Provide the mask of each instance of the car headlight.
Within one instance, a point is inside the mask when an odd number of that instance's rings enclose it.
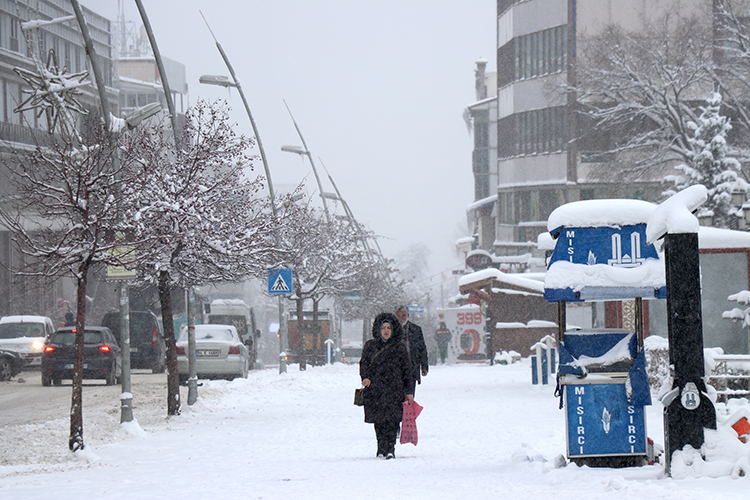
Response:
[[[40,341],[36,341],[32,343],[32,349],[35,351],[41,352],[42,351],[44,347],[44,343]]]

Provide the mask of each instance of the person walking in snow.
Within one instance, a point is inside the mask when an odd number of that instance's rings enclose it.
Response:
[[[416,385],[421,383],[421,377],[427,375],[429,369],[427,349],[421,327],[409,321],[409,311],[407,306],[403,305],[396,310],[396,315],[404,332],[404,342],[410,357],[412,368],[412,376],[415,382],[414,388],[416,391]]]
[[[444,320],[444,315],[441,311],[439,314],[439,325],[434,337],[438,346],[438,357],[442,365],[445,364],[447,356],[448,346],[452,337],[452,335]]]
[[[377,456],[391,459],[395,457],[395,445],[403,413],[403,402],[413,403],[414,382],[409,356],[405,344],[402,340],[403,332],[401,325],[396,316],[390,313],[381,313],[375,318],[372,328],[372,339],[365,343],[360,361],[360,375],[364,388],[364,422],[374,424],[377,442]]]

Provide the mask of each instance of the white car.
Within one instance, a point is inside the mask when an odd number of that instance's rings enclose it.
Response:
[[[229,380],[236,378],[246,378],[249,370],[250,362],[247,347],[243,344],[235,327],[230,325],[195,325],[196,358],[197,376],[201,378],[225,378]],[[190,376],[188,361],[188,330],[183,327],[176,344],[179,379],[181,383],[185,383]]]
[[[25,370],[40,368],[45,342],[55,330],[54,324],[49,317],[32,315],[15,315],[0,318],[0,349],[15,351],[21,356]]]

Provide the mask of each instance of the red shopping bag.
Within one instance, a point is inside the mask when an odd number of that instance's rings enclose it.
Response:
[[[412,443],[416,446],[418,441],[418,436],[416,424],[416,419],[424,408],[414,401],[410,406],[407,402],[403,402],[403,413],[401,429],[400,442],[401,444]]]

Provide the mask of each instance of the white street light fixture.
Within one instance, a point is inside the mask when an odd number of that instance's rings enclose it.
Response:
[[[225,87],[238,87],[238,84],[231,81],[227,76],[219,75],[203,75],[199,77],[199,83],[203,84],[214,85]]]
[[[303,148],[299,146],[287,145],[285,145],[281,147],[281,151],[297,154],[302,156],[304,155],[308,155],[309,157],[309,151],[308,151]]]
[[[157,102],[154,102],[138,108],[124,118],[128,128],[128,129],[132,129],[136,127],[146,119],[158,113],[162,110],[161,104]]]

